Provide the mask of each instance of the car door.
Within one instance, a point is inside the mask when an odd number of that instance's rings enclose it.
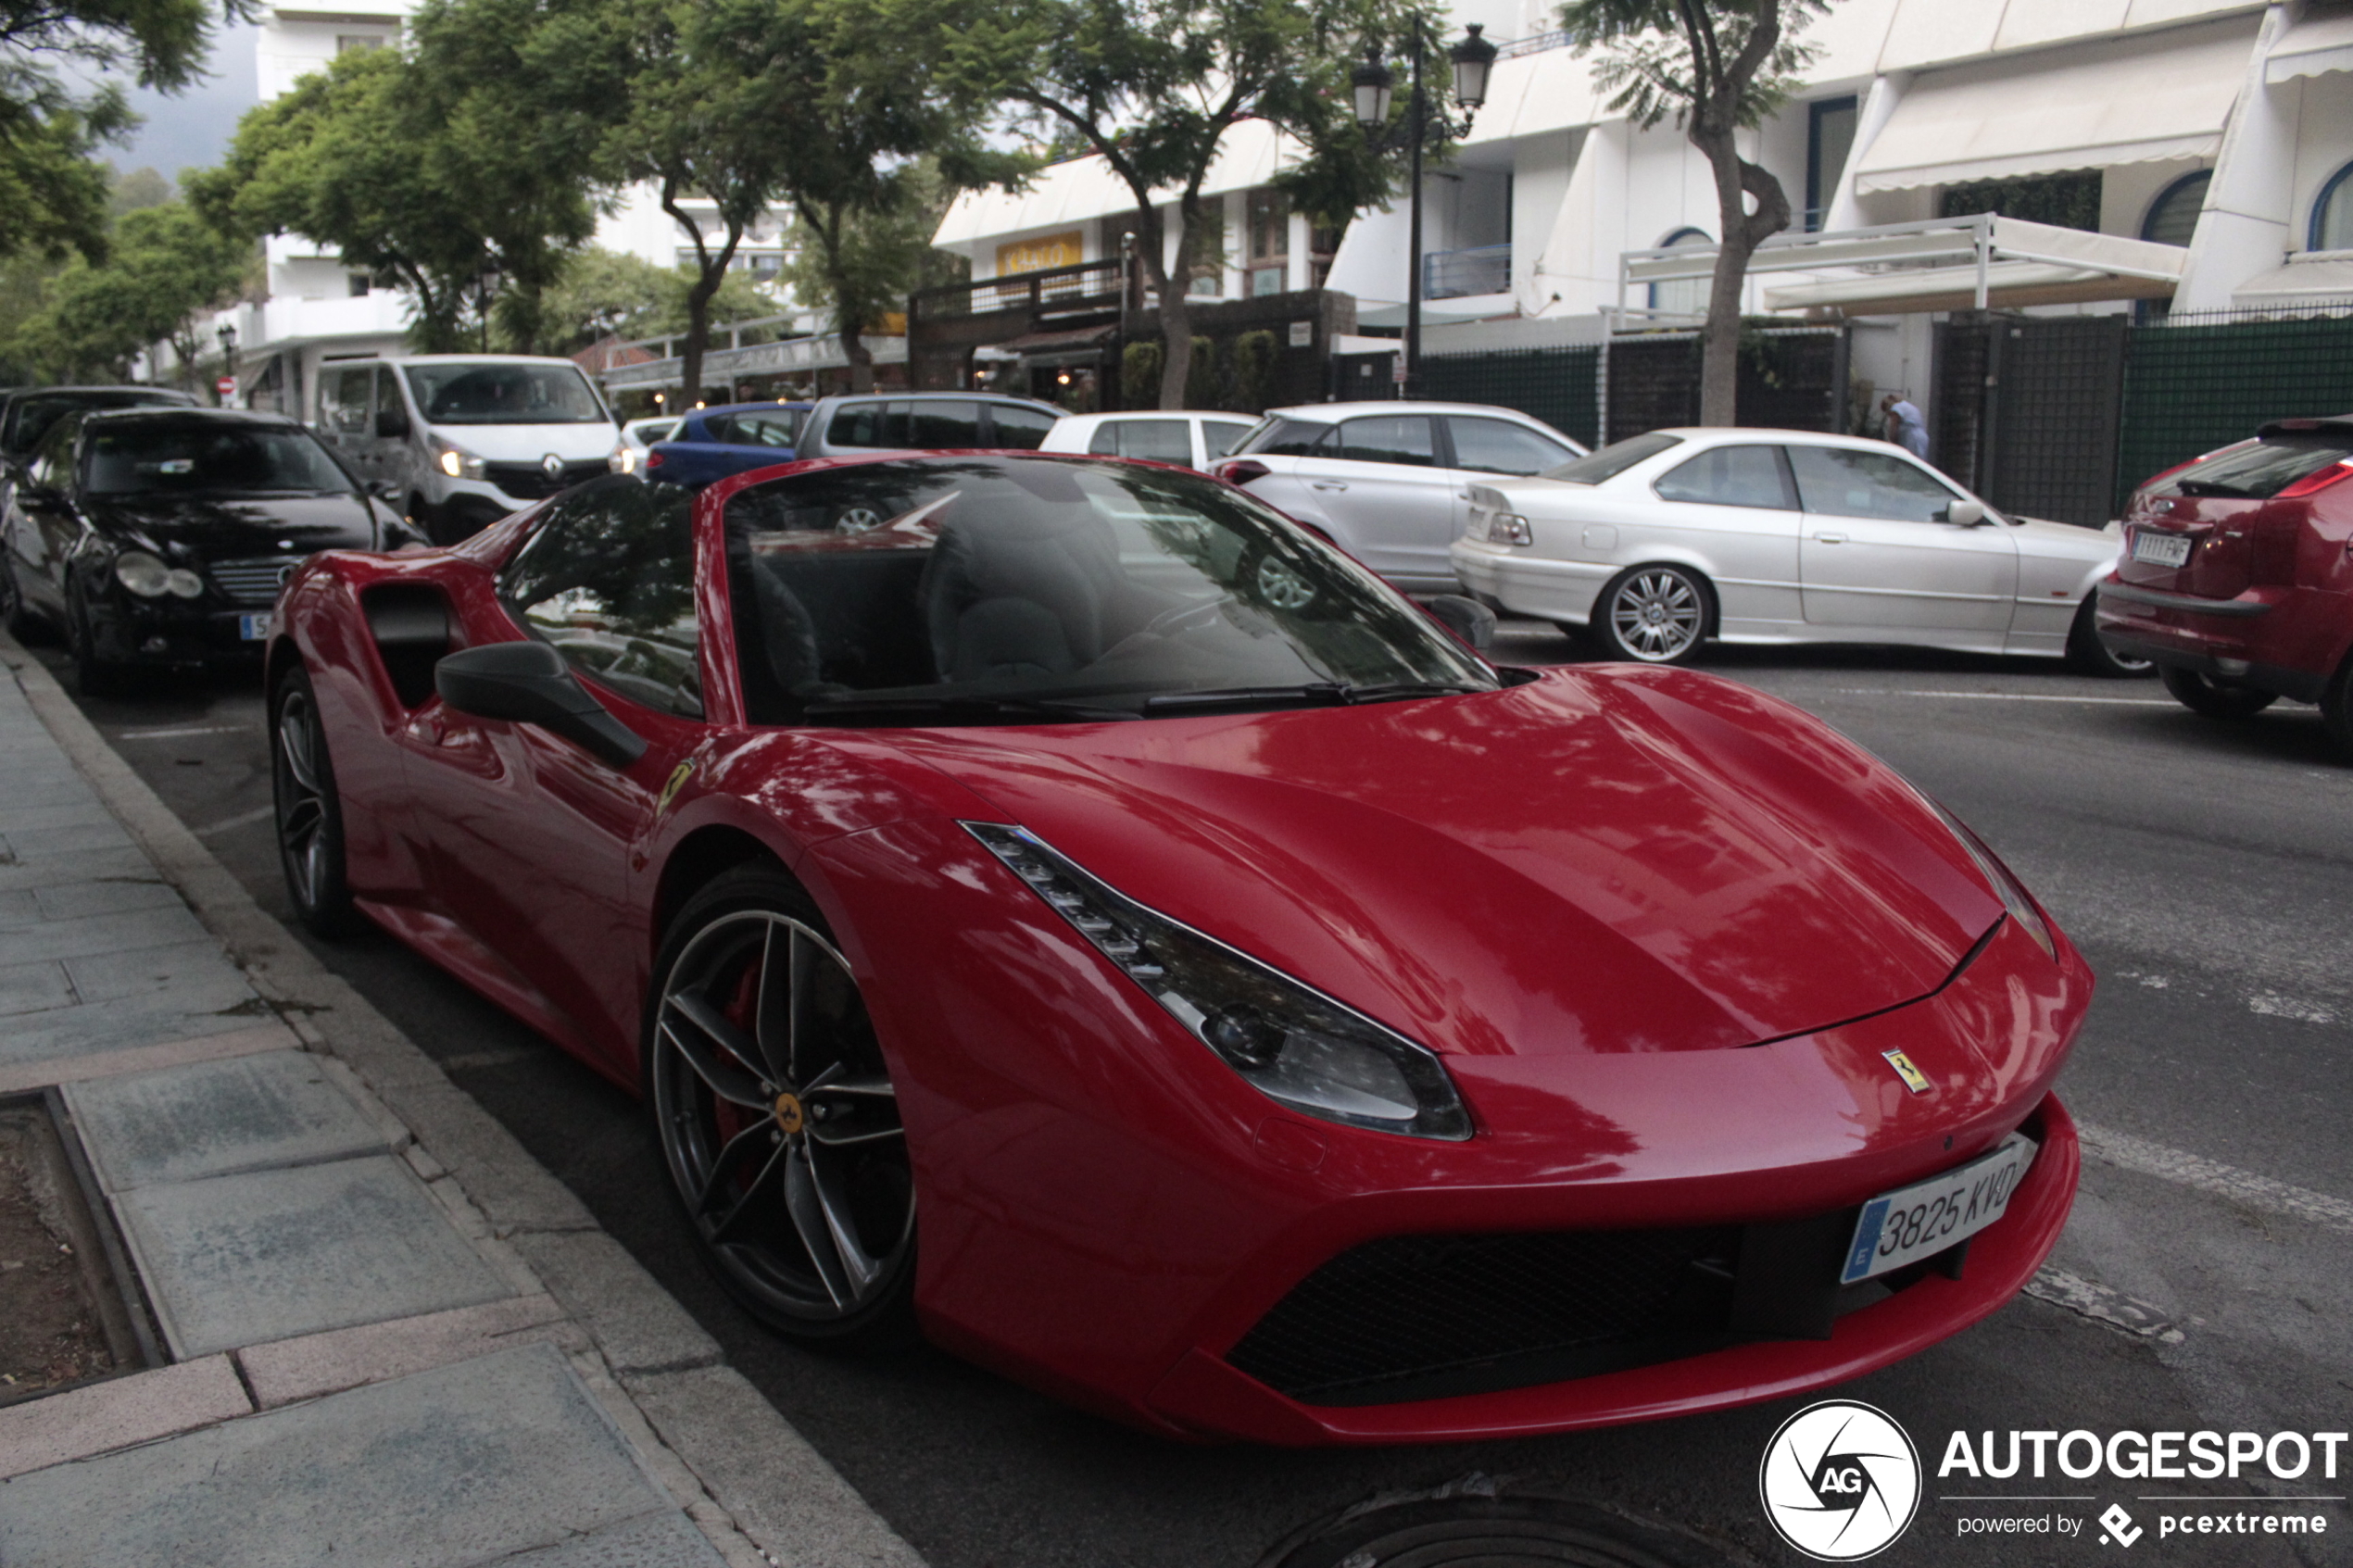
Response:
[[[1447,554],[1455,524],[1452,492],[1456,476],[1441,464],[1435,417],[1420,413],[1353,417],[1342,421],[1315,455],[1301,461],[1298,477],[1329,522],[1337,541],[1374,571],[1407,585],[1454,582]]]
[[[405,495],[415,488],[415,470],[418,460],[411,440],[413,422],[396,372],[392,366],[379,364],[374,370],[373,395],[371,432],[375,469],[366,477],[384,485],[395,495]]]
[[[372,483],[381,476],[372,431],[373,366],[323,367],[319,377],[317,433],[364,483]]]
[[[1894,452],[1793,443],[1787,448],[1806,514],[1800,550],[1805,620],[1810,626],[1871,628],[1906,640],[1920,633],[1973,633],[1997,637],[2007,632],[2015,604],[2018,566],[2014,543],[1999,524],[1967,526],[1944,521],[1949,507],[1967,497],[1925,467]]]
[[[1799,563],[1802,515],[1781,448],[1777,444],[1736,442],[1708,447],[1661,472],[1650,486],[1658,504],[1630,515],[1618,531],[1617,559],[1631,564],[1664,558],[1693,564],[1707,574],[1718,595],[1719,622],[1794,621],[1799,619]]]
[[[551,643],[608,709],[649,744],[644,757],[619,770],[537,726],[477,718],[431,698],[409,728],[408,767],[432,900],[535,990],[553,1014],[572,1020],[579,1044],[624,1066],[635,1042],[600,1034],[597,1020],[633,1017],[649,957],[630,859],[655,824],[662,784],[703,734],[689,500],[680,489],[618,476],[585,486],[554,509],[497,576],[497,603],[469,629],[472,642],[521,633]]]
[[[26,601],[61,628],[68,611],[65,571],[83,530],[71,502],[73,459],[82,417],[71,413],[55,423],[24,463],[24,477],[11,495],[8,546],[19,587]]]
[[[1451,415],[1446,417],[1453,452],[1453,535],[1458,536],[1467,522],[1472,486],[1490,476],[1527,477],[1540,474],[1579,455],[1566,440],[1549,436],[1512,420],[1483,415]]]

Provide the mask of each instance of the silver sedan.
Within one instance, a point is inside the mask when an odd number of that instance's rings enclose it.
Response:
[[[1683,662],[1709,637],[1733,644],[1881,643],[2069,659],[2099,674],[2134,674],[2145,669],[2106,653],[2091,628],[2094,585],[2119,556],[2119,526],[2099,530],[2003,515],[1901,448],[1884,442],[1794,431],[1681,428],[1635,436],[1533,478],[1491,480],[1472,487],[1464,529],[1449,558],[1463,584],[1495,608],[1588,633],[1605,657],[1655,663]]]

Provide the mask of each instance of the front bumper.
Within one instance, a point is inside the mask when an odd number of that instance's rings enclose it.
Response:
[[[2109,650],[2307,702],[2318,702],[2353,642],[2353,599],[2334,592],[2286,586],[2261,585],[2230,599],[2206,599],[2123,584],[2111,578],[2099,583],[2095,618],[2097,635]]]
[[[211,596],[194,601],[170,597],[148,600],[118,591],[98,598],[88,606],[89,630],[96,655],[105,663],[163,668],[259,657],[267,646],[267,638],[248,638],[243,635],[249,618],[270,619],[271,606],[231,606]]]

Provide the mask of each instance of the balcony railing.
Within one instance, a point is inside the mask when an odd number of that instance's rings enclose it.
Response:
[[[1511,245],[1506,244],[1426,255],[1424,258],[1424,298],[1433,300],[1505,293],[1510,288]]]
[[[912,315],[917,320],[932,320],[1026,307],[1033,312],[1094,305],[1109,309],[1117,306],[1126,263],[1114,258],[927,289],[912,295]]]

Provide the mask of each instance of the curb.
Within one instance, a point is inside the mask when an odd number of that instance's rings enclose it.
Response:
[[[409,1147],[402,1153],[479,1241],[584,1330],[588,1348],[573,1353],[573,1364],[642,1458],[731,1564],[807,1568],[924,1568],[923,1560],[743,1376],[725,1364],[720,1347],[597,1222],[585,1207],[410,1040],[267,912],[100,735],[46,669],[0,631],[0,656],[49,734],[303,1047],[341,1064]]]

